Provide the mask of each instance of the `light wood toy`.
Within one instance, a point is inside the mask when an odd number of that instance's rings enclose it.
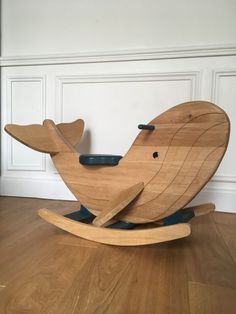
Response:
[[[50,154],[54,164],[66,185],[82,205],[79,211],[63,216],[46,209],[39,209],[39,215],[48,222],[66,231],[83,238],[107,244],[128,246],[152,244],[185,237],[189,235],[191,230],[188,221],[195,216],[205,214],[214,210],[215,206],[211,203],[185,208],[188,203],[197,195],[215,173],[225,153],[228,144],[230,129],[230,122],[225,111],[210,102],[200,101],[184,103],[171,108],[154,119],[148,124],[139,125],[140,132],[124,157],[109,155],[79,155],[75,148],[81,138],[85,123],[80,119],[70,123],[61,123],[56,125],[52,120],[44,120],[43,125],[31,125],[23,126],[12,124],[6,125],[5,129],[11,136],[27,146],[37,151]]]

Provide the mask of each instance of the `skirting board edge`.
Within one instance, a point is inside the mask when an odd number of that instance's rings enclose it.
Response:
[[[1,196],[9,196],[28,197],[48,199],[67,200],[76,200],[74,196],[64,184],[61,180],[51,179],[53,180],[48,180],[25,178],[1,177],[0,182],[0,186]],[[194,205],[203,203],[208,202],[212,202],[216,204],[216,210],[222,212],[236,213],[236,189],[231,187],[227,187],[227,183],[222,183],[216,187],[215,183],[213,187],[211,181],[194,199],[189,205]]]

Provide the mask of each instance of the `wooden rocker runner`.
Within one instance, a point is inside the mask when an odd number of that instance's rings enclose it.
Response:
[[[39,215],[48,222],[66,231],[86,239],[107,244],[131,246],[158,243],[188,236],[191,230],[188,221],[195,216],[205,214],[214,210],[215,206],[211,203],[188,208],[184,208],[199,192],[215,173],[224,155],[228,144],[230,129],[230,122],[225,112],[220,108],[212,103],[201,101],[182,103],[170,109],[158,116],[146,125],[139,125],[140,132],[125,156],[103,155],[79,155],[75,148],[82,136],[84,125],[83,120],[77,120],[71,123],[56,124],[50,120],[44,120],[43,125],[31,125],[23,126],[11,124],[6,125],[5,129],[11,136],[32,149],[50,154],[54,164],[66,185],[82,205],[79,211],[63,216],[46,209],[39,210]]]

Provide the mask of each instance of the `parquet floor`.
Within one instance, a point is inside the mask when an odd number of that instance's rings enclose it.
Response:
[[[232,214],[216,213],[203,217],[197,217],[192,220],[192,235],[188,238],[146,247],[113,247],[90,242],[71,235],[41,220],[37,215],[37,208],[46,207],[62,213],[71,212],[78,209],[78,204],[73,202],[7,197],[0,197],[0,313],[31,313],[70,314],[74,313],[149,314],[154,313],[169,314],[227,314],[236,313],[236,215]]]

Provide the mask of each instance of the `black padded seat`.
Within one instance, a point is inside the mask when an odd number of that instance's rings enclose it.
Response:
[[[112,155],[94,154],[82,154],[84,155],[80,155],[79,160],[82,165],[105,165],[114,166],[118,164],[120,159],[123,157],[119,155]]]

